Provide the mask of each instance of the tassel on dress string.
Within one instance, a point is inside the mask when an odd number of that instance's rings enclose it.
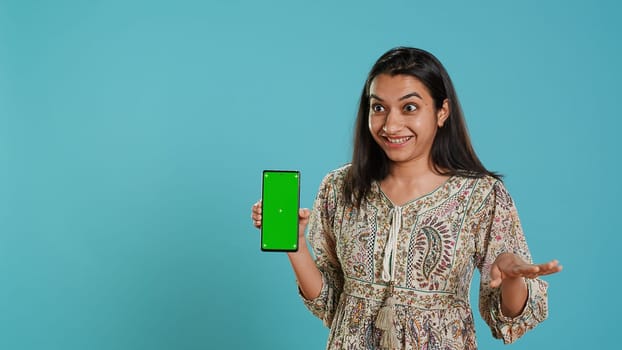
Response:
[[[394,288],[397,242],[397,237],[402,225],[402,208],[396,205],[391,211],[392,220],[389,232],[389,236],[385,248],[383,260],[383,264],[382,279],[388,283],[388,295],[376,318],[376,328],[382,331],[382,337],[380,343],[381,349],[386,350],[397,349],[399,341],[397,335],[397,330],[395,324],[395,297],[393,296]]]
[[[395,316],[395,299],[393,296],[393,284],[392,281],[389,285],[389,293],[387,298],[385,299],[384,304],[379,311],[376,320],[376,327],[382,331],[382,335],[380,343],[381,349],[386,350],[397,349],[399,341],[397,337],[397,331],[394,320]]]

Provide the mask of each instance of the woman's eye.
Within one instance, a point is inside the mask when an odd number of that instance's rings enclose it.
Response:
[[[378,104],[374,104],[373,106],[372,104],[372,110],[375,112],[382,112],[384,111],[384,107],[383,106]]]
[[[407,112],[413,112],[417,110],[417,106],[413,104],[406,104],[408,105],[404,106],[404,110]]]

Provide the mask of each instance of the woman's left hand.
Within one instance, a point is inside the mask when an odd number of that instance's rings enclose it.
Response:
[[[536,278],[540,276],[556,273],[562,270],[562,267],[556,259],[543,264],[529,264],[515,254],[511,253],[500,253],[497,257],[491,267],[490,276],[490,287],[495,288],[499,287],[505,279],[513,279],[522,277],[527,278]]]

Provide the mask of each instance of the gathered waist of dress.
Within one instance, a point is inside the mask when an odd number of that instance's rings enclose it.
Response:
[[[452,293],[433,291],[423,291],[406,288],[395,285],[392,293],[396,304],[401,305],[418,308],[431,309],[444,309],[458,307],[463,307],[469,310],[469,305],[468,300],[465,300]],[[384,284],[380,284],[362,281],[345,277],[344,292],[347,295],[382,302],[389,296],[390,285]]]

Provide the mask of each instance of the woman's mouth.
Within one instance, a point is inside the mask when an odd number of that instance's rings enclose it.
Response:
[[[387,140],[387,142],[393,145],[400,145],[405,143],[411,139],[412,137],[413,136],[401,137],[392,137],[384,136],[385,140]]]

